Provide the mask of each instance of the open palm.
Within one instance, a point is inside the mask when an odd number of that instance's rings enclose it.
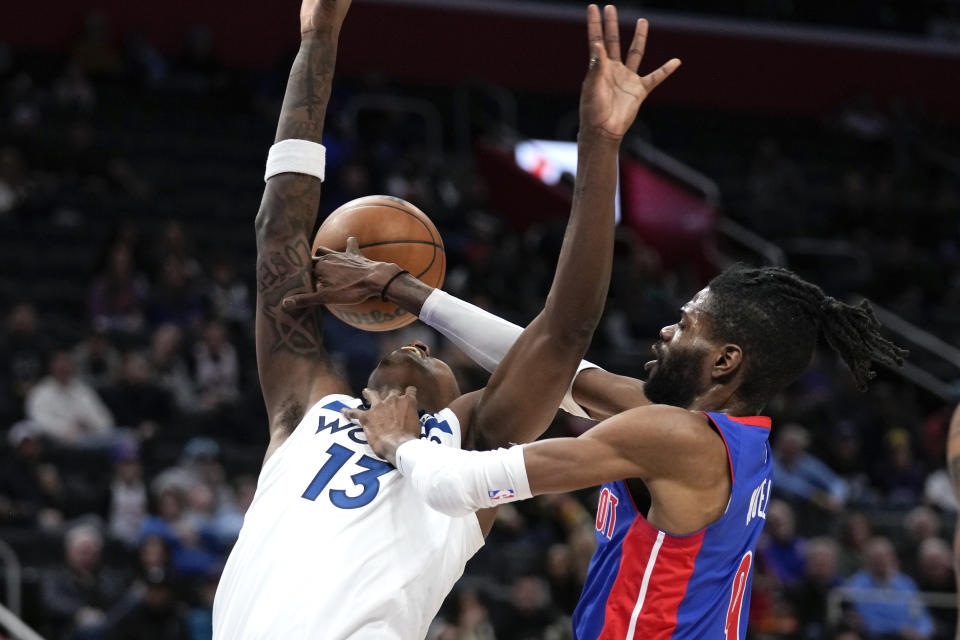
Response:
[[[637,72],[643,56],[649,26],[645,19],[638,20],[633,40],[625,60],[621,61],[618,20],[616,9],[611,4],[605,7],[602,15],[597,5],[589,5],[587,21],[590,50],[590,67],[581,90],[580,111],[581,127],[587,127],[612,138],[622,138],[632,124],[642,103],[649,93],[680,66],[680,59],[673,58],[654,71],[642,77]]]

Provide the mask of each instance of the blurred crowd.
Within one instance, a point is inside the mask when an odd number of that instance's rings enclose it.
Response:
[[[222,68],[213,57],[209,30],[193,28],[181,56],[168,58],[134,35],[117,45],[103,16],[93,16],[67,56],[0,50],[0,535],[25,563],[23,617],[49,639],[209,639],[212,601],[221,568],[253,496],[267,437],[253,354],[253,223],[286,67],[255,75]],[[955,609],[922,605],[917,592],[955,593],[949,535],[958,507],[942,465],[950,405],[888,372],[863,395],[829,352],[823,352],[802,378],[768,408],[774,420],[775,481],[754,578],[750,633],[753,638],[953,638]],[[800,255],[802,271],[838,295],[862,292],[955,343],[960,342],[960,197],[955,172],[923,169],[935,144],[957,142],[957,132],[935,139],[921,112],[872,106],[867,100],[798,132],[792,123],[771,121],[757,147],[728,145],[722,136],[744,134],[732,115],[722,131],[695,114],[646,111],[643,117],[664,127],[680,121],[692,135],[656,142],[697,167],[719,156],[735,171],[717,173],[730,216]],[[425,148],[417,123],[391,112],[348,121],[340,111],[348,96],[366,91],[405,93],[378,80],[338,83],[325,134],[330,176],[324,188],[323,211],[362,195],[388,193],[415,202],[438,223],[450,262],[446,290],[522,324],[539,310],[553,272],[565,221],[544,222],[520,233],[486,203],[485,185],[468,158]],[[503,506],[493,532],[440,612],[429,637],[447,640],[524,640],[569,638],[569,621],[593,550],[595,493],[588,491]],[[642,354],[701,282],[692,270],[663,268],[654,248],[626,227],[619,228],[609,305],[589,357],[622,374],[641,375]],[[427,340],[454,368],[464,390],[483,385],[485,374],[419,324],[389,335],[362,333],[324,316],[325,344],[354,389],[360,389],[382,352],[415,337]],[[844,147],[829,173],[802,147],[803,139]],[[810,244],[840,246],[839,260],[856,257],[857,270],[802,256]],[[579,434],[590,425],[560,415],[549,434]],[[850,597],[832,601],[841,586]]]

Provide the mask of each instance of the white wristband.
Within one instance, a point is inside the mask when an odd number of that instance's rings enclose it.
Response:
[[[282,173],[299,173],[313,176],[323,181],[325,176],[325,148],[322,144],[300,139],[286,139],[272,145],[269,151],[264,179],[267,180],[275,175]]]
[[[451,517],[464,516],[477,510],[532,497],[526,472],[522,446],[517,445],[510,448],[491,451],[466,451],[418,439],[406,442],[396,449],[396,465],[399,471],[410,480],[418,494],[432,508]]]

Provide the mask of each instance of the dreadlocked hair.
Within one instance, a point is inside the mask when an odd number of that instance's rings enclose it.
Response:
[[[880,323],[867,300],[853,307],[825,294],[820,287],[801,278],[787,269],[772,267],[754,268],[739,263],[725,270],[709,283],[711,297],[708,309],[714,339],[738,344],[745,354],[746,375],[739,392],[744,398],[762,404],[800,375],[811,360],[818,338],[822,337],[843,359],[851,371],[859,390],[864,391],[875,374],[870,365],[875,362],[888,366],[900,366],[908,353],[879,334]]]

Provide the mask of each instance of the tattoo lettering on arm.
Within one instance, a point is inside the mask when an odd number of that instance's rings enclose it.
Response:
[[[275,340],[270,348],[271,353],[286,351],[302,357],[319,357],[323,355],[320,339],[320,328],[316,309],[311,308],[289,311],[282,309],[283,297],[310,289],[312,284],[308,261],[304,256],[309,256],[309,249],[304,238],[299,238],[294,244],[284,246],[281,250],[271,252],[258,261],[257,274],[257,284],[260,297],[261,312],[268,321]]]

